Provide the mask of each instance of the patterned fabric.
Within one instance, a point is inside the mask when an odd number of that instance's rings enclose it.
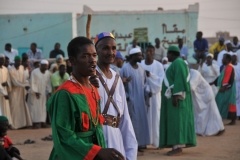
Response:
[[[99,34],[98,34],[95,39],[94,42],[96,46],[98,42],[103,39],[107,37],[109,37],[115,39],[115,38],[112,33],[108,32],[103,32]]]

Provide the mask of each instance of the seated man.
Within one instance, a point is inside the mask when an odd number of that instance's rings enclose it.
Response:
[[[194,42],[194,49],[195,53],[193,54],[193,58],[195,58],[198,64],[199,62],[200,64],[200,60],[203,61],[205,60],[208,50],[208,41],[206,39],[202,38],[203,33],[201,32],[197,32],[196,36],[196,40]]]
[[[220,52],[225,49],[224,41],[225,41],[223,37],[220,37],[218,42],[217,42],[210,47],[210,49],[209,49],[211,54],[214,55],[214,58],[216,61],[219,53]]]

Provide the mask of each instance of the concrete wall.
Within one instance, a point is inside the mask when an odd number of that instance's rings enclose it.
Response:
[[[70,13],[61,13],[57,14],[30,14],[8,15],[0,15],[0,31],[1,29],[0,38],[0,53],[4,51],[4,47],[6,43],[11,43],[14,49],[18,49],[20,54],[29,48],[31,43],[33,42],[37,43],[38,47],[43,50],[44,57],[47,58],[49,57],[49,52],[54,48],[54,44],[58,41],[61,45],[61,49],[65,52],[65,55],[67,55],[66,49],[68,43],[72,38],[74,34],[73,29],[74,29],[73,24],[74,14]],[[25,27],[25,32],[24,30]]]
[[[117,40],[119,50],[121,45],[122,54],[125,54],[125,49],[126,45],[132,41],[134,37],[134,29],[139,28],[147,28],[148,32],[148,41],[154,44],[155,37],[159,37],[161,41],[161,45],[166,48],[170,45],[177,45],[177,37],[184,38],[185,43],[188,47],[191,54],[193,53],[193,43],[197,31],[198,21],[198,4],[190,5],[188,9],[181,10],[165,11],[135,11],[131,12],[127,11],[118,11],[120,12],[110,11],[96,12],[92,10],[86,6],[84,6],[84,11],[82,15],[77,19],[78,33],[79,36],[86,36],[86,30],[87,14],[92,14],[91,33],[92,38],[96,37],[97,34],[104,31],[112,32],[115,36]],[[189,60],[191,61],[191,56],[189,56]]]

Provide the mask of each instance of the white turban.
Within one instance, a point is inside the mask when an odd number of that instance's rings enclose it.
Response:
[[[168,59],[169,58],[165,57],[162,59],[162,63],[165,61],[167,61],[168,63]]]
[[[228,44],[232,42],[230,40],[226,40],[225,43],[226,46]]]
[[[208,55],[207,53],[207,57],[212,57],[213,59],[213,55],[209,53]]]
[[[4,54],[0,54],[0,58],[5,58],[5,55]]]
[[[50,63],[46,60],[41,60],[41,62],[39,63],[44,64],[48,64]]]
[[[140,48],[133,48],[132,50],[131,48],[129,55],[132,55],[137,53],[141,53],[141,52]]]

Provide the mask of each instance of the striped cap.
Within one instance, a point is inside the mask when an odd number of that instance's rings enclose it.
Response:
[[[109,37],[115,39],[115,38],[112,33],[108,32],[103,32],[99,34],[98,34],[94,40],[95,46],[96,46],[99,41],[105,38]]]

